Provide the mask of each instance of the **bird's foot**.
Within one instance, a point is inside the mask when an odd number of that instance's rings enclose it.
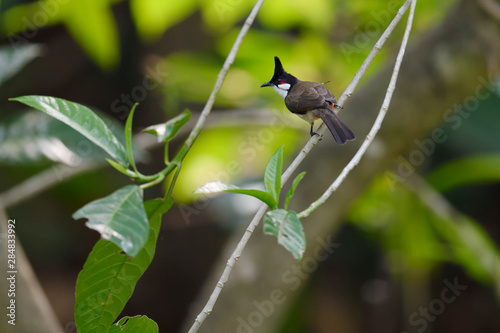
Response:
[[[322,134],[321,137],[319,133],[311,131],[310,133],[311,137],[315,135],[317,135],[320,136],[319,140],[320,142],[322,139]]]

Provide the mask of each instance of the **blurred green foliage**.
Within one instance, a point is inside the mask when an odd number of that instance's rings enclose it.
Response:
[[[258,24],[267,31],[266,35],[276,35],[300,47],[301,42],[303,52],[297,54],[279,44],[261,45],[262,39],[258,39],[251,43],[254,56],[264,57],[261,51],[288,53],[299,63],[314,63],[318,67],[327,64],[338,63],[333,56],[336,43],[343,42],[352,43],[357,53],[364,54],[370,49],[373,43],[358,42],[355,37],[361,35],[363,40],[374,41],[382,32],[404,1],[400,0],[384,1],[348,1],[312,0],[307,2],[298,0],[278,0],[265,2],[257,18]],[[0,5],[0,32],[14,44],[23,43],[37,33],[33,30],[63,24],[92,59],[104,69],[115,67],[119,60],[119,42],[117,26],[113,15],[112,6],[121,1],[117,0],[60,1],[56,0],[42,0],[26,3],[22,1],[6,1]],[[129,5],[138,33],[143,41],[148,42],[156,41],[168,29],[199,11],[204,23],[210,33],[220,37],[234,29],[244,19],[255,2],[251,0],[235,0],[173,1],[151,0],[146,1],[130,0]],[[416,29],[422,28],[439,21],[452,0],[435,2],[425,2],[419,6],[415,24]],[[309,51],[306,46],[315,39],[320,39],[324,50]],[[353,29],[349,31],[344,31],[338,23],[346,20]]]
[[[445,253],[432,226],[437,218],[418,199],[415,194],[398,184],[393,189],[383,176],[374,181],[364,194],[356,201],[350,209],[349,217],[357,227],[376,238],[388,256],[393,272],[399,273],[408,269],[430,273],[431,269],[435,267],[437,263],[445,258]]]
[[[434,170],[426,177],[430,184],[436,188],[439,192],[445,192],[454,188],[465,185],[500,181],[500,154],[489,154],[487,155],[478,155],[464,158],[445,164]]]
[[[369,51],[404,1],[348,1],[314,0],[310,1],[290,0],[265,1],[253,27],[245,38],[235,61],[216,100],[216,108],[267,108],[271,105],[283,111],[283,101],[270,92],[261,93],[257,88],[272,76],[274,55],[282,57],[286,69],[298,77],[317,82],[332,81],[327,85],[337,97],[348,83]],[[214,0],[194,1],[130,0],[128,5],[139,36],[144,42],[155,42],[170,28],[194,15],[200,15],[208,37],[213,42],[203,49],[195,51],[179,51],[166,55],[163,66],[169,74],[163,86],[166,110],[170,116],[178,114],[185,103],[201,104],[205,102],[215,82],[218,72],[234,41],[242,23],[254,4],[255,0]],[[44,0],[26,3],[11,2],[2,4],[0,15],[0,31],[16,46],[28,41],[35,28],[42,28],[60,24],[64,25],[89,56],[104,69],[114,68],[120,60],[120,48],[117,27],[111,7],[121,1],[114,0],[72,1]],[[199,153],[190,154],[183,165],[180,181],[173,196],[182,201],[190,201],[193,188],[213,179],[206,174],[221,174],[235,155],[242,167],[242,174],[234,175],[233,182],[243,180],[248,170],[263,170],[266,162],[258,158],[248,161],[242,147],[259,128],[249,129],[238,128],[214,131],[206,131],[194,147]],[[434,22],[439,22],[451,0],[418,4],[422,15],[417,15],[414,29],[426,28]],[[254,142],[253,147],[265,156],[284,142],[288,143],[284,154],[290,154],[298,141],[295,131],[284,130],[272,140],[276,145],[262,148]],[[383,51],[377,58],[375,65],[368,75],[375,72],[377,64],[382,64],[388,53]],[[399,43],[398,30],[391,42]]]
[[[271,92],[260,92],[257,87],[272,76],[274,55],[280,56],[286,69],[300,78],[321,82],[332,80],[328,86],[337,97],[350,80],[403,1],[271,0],[265,2],[255,24],[246,37],[216,101],[216,108],[284,108],[283,101]],[[413,192],[401,184],[391,187],[380,176],[352,206],[349,211],[350,222],[382,245],[395,276],[404,270],[426,277],[442,262],[451,262],[461,266],[475,279],[487,284],[500,285],[498,248],[478,222],[461,214],[452,219],[439,216]],[[212,88],[219,70],[244,20],[255,0],[187,0],[183,1],[131,0],[129,4],[138,35],[145,44],[158,41],[167,30],[193,16],[201,17],[208,41],[204,47],[195,51],[181,50],[167,55],[163,62],[169,74],[163,88],[168,113],[177,115],[185,103],[197,105],[205,102]],[[196,187],[212,180],[239,182],[263,174],[267,158],[284,142],[285,161],[294,154],[293,148],[305,140],[303,135],[309,129],[304,123],[304,133],[283,129],[271,133],[269,128],[256,125],[227,123],[204,130],[184,161],[173,195],[178,201],[189,202]],[[19,50],[37,33],[35,29],[62,24],[92,60],[105,70],[114,69],[121,60],[119,33],[112,6],[123,1],[113,0],[62,1],[50,0],[28,2],[11,0],[0,2],[0,31],[11,43],[8,52]],[[457,161],[437,168],[427,178],[438,189],[443,191],[467,184],[498,181],[498,154]],[[486,121],[473,123],[480,113],[473,114],[446,144],[457,152],[498,149],[498,142],[490,139],[497,129],[497,100],[491,99]],[[419,1],[413,28],[414,36],[441,21],[454,1]],[[39,55],[39,49],[33,49],[22,56],[0,52],[0,84],[4,82],[28,61]],[[40,131],[32,130],[32,136],[12,136],[15,149],[26,146],[25,139],[36,141],[49,134],[55,136],[60,130],[52,130],[53,124],[37,121]],[[393,48],[399,44],[402,31],[399,27],[368,73],[368,77],[384,63]],[[29,116],[24,116],[0,125],[0,133],[8,133],[11,125],[24,127]],[[17,152],[13,156],[21,157],[16,163],[27,162],[26,156]],[[76,184],[82,193],[82,186],[93,187],[86,180]],[[3,154],[3,164],[9,157]]]
[[[426,203],[422,201],[421,197],[404,184],[389,182],[387,177],[381,175],[375,180],[362,196],[357,199],[349,210],[349,218],[353,224],[380,243],[387,257],[394,275],[400,277],[402,273],[423,277],[428,277],[439,264],[446,262],[453,263],[462,267],[473,278],[486,284],[493,286],[500,300],[500,252],[494,241],[478,222],[456,211],[452,213],[442,214],[446,209],[442,202],[434,200],[435,207],[431,207]],[[451,163],[442,167],[451,172],[454,167],[459,167],[463,161]],[[453,173],[450,177],[461,178],[462,172]],[[441,215],[437,212],[435,206],[441,210]],[[476,182],[484,179],[477,178]],[[499,168],[496,175],[500,174]],[[456,186],[461,184],[457,181]]]
[[[94,61],[104,68],[111,68],[116,65],[119,58],[119,47],[118,32],[111,6],[118,0],[109,0],[67,1],[61,2],[57,0],[45,0],[18,4],[2,10],[1,17],[3,35],[7,36],[13,46],[18,46],[26,42],[36,34],[36,30],[58,24],[63,24]]]

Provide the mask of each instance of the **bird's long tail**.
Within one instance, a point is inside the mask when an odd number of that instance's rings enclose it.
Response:
[[[355,139],[353,132],[348,128],[332,110],[326,109],[317,109],[314,113],[321,118],[328,128],[332,134],[335,140],[339,145],[343,145],[346,141]]]

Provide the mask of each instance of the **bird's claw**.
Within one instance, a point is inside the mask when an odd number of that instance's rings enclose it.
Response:
[[[323,140],[322,139],[322,135],[320,136],[321,135],[319,133],[315,132],[311,132],[310,134],[312,138],[314,135],[318,135],[319,137],[320,135],[319,141]]]

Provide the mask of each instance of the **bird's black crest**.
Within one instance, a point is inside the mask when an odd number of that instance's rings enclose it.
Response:
[[[263,84],[261,87],[265,87],[273,84],[277,86],[280,80],[284,80],[292,85],[296,83],[297,82],[297,78],[296,78],[292,75],[286,72],[283,67],[280,60],[277,56],[274,57],[275,63],[275,67],[274,74],[270,81]]]
[[[274,57],[275,63],[275,67],[273,79],[271,81],[276,78],[281,76],[286,73],[281,63],[280,59],[276,56]]]

